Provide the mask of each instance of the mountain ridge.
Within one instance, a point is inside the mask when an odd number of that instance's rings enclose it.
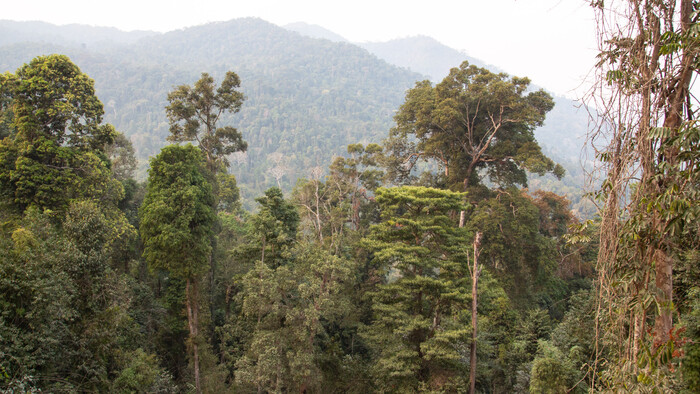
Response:
[[[279,185],[289,191],[298,177],[308,177],[308,170],[315,166],[327,167],[334,155],[343,155],[347,145],[353,143],[381,142],[393,125],[393,114],[404,100],[405,92],[426,76],[437,81],[446,75],[446,70],[459,65],[467,56],[428,37],[393,39],[380,50],[376,45],[370,50],[355,44],[308,37],[258,18],[240,18],[144,36],[129,42],[110,45],[83,45],[58,38],[52,43],[35,38],[35,43],[0,44],[0,71],[12,71],[35,56],[57,52],[68,54],[95,81],[97,93],[105,106],[105,119],[131,138],[141,162],[140,178],[145,177],[146,158],[158,152],[169,133],[164,109],[168,92],[178,85],[195,83],[202,72],[208,72],[218,81],[226,71],[233,70],[241,77],[243,91],[247,98],[240,113],[222,118],[223,123],[238,127],[249,144],[249,152],[233,159],[232,172],[238,177],[244,197],[251,199],[270,186]],[[545,151],[555,153],[563,145],[555,124],[549,135],[538,129],[538,136],[545,135],[547,139],[540,141]],[[391,48],[414,57],[391,57],[386,52]],[[436,69],[414,60],[421,56],[432,59]],[[436,57],[431,53],[443,53],[453,57]],[[83,27],[82,33],[91,31],[91,27]]]

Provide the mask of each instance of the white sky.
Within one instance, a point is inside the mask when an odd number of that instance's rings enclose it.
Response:
[[[499,67],[514,75],[530,77],[534,83],[554,92],[576,98],[583,93],[579,87],[593,65],[596,50],[593,14],[586,0],[357,0],[340,2],[331,0],[105,0],[0,0],[0,18],[19,21],[38,20],[58,24],[78,23],[99,26],[112,26],[124,30],[153,30],[163,32],[216,21],[223,21],[242,17],[255,16],[279,25],[301,21],[322,26],[354,42],[369,41],[381,41],[415,35],[431,36],[444,44]]]

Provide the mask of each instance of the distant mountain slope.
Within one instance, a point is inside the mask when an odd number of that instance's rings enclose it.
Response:
[[[432,38],[423,36],[418,36],[377,43],[362,43],[358,44],[388,62],[396,65],[427,76],[435,83],[440,82],[449,72],[452,67],[457,67],[465,60],[472,64],[498,72],[502,71],[495,67],[442,44]],[[569,99],[559,96],[554,96],[556,105],[554,110],[547,115],[546,125],[536,131],[539,141],[557,158],[567,160],[578,156],[583,144],[582,138],[586,132],[588,121],[588,113],[583,109],[579,110],[579,104]],[[533,88],[537,89],[537,81],[533,81]]]
[[[237,157],[232,168],[238,179],[243,194],[251,200],[268,187],[279,184],[289,191],[298,177],[308,176],[309,169],[315,166],[327,167],[333,155],[343,154],[348,144],[358,142],[380,142],[392,126],[394,110],[402,103],[406,91],[422,76],[389,64],[355,45],[305,37],[259,19],[247,18],[200,26],[146,37],[129,44],[96,48],[56,43],[17,44],[0,46],[0,71],[12,71],[35,56],[55,52],[67,54],[96,81],[97,94],[105,105],[106,120],[131,137],[142,163],[166,144],[168,126],[164,110],[167,94],[175,85],[195,83],[202,72],[210,72],[218,82],[227,69],[237,72],[242,79],[242,90],[247,98],[240,113],[221,120],[240,129],[249,146],[247,155]]]
[[[25,42],[44,42],[82,45],[103,42],[111,42],[121,44],[126,44],[134,42],[142,38],[159,34],[151,31],[138,31],[126,32],[110,27],[101,27],[73,24],[58,26],[43,22],[34,21],[30,22],[19,22],[4,20],[0,20],[0,45],[4,45]]]
[[[433,81],[441,81],[449,72],[450,68],[458,66],[465,60],[480,67],[486,67],[485,62],[469,56],[462,52],[444,45],[431,37],[423,36],[406,37],[385,42],[365,42],[356,44],[392,64],[407,68],[424,75]],[[496,71],[495,67],[491,66],[486,68]]]
[[[313,38],[324,39],[335,42],[347,42],[348,40],[341,36],[321,26],[313,24],[309,24],[304,22],[295,22],[281,26],[288,30],[294,31],[302,35]]]
[[[126,33],[114,29],[85,26],[57,26],[32,22],[0,22],[0,42],[0,72],[13,71],[36,56],[53,53],[65,53],[95,80],[98,95],[105,105],[105,119],[131,138],[142,164],[140,176],[145,177],[146,159],[167,143],[168,125],[164,109],[168,92],[178,85],[195,83],[202,72],[210,72],[218,82],[226,71],[233,70],[241,77],[243,91],[247,98],[240,113],[223,118],[222,122],[238,128],[249,145],[248,154],[234,157],[232,170],[238,179],[243,194],[249,202],[269,187],[278,184],[289,191],[298,177],[308,176],[309,169],[316,166],[327,167],[333,155],[342,155],[349,143],[381,142],[392,126],[394,111],[402,104],[406,90],[427,77],[439,82],[454,67],[466,59],[479,66],[483,63],[427,37],[413,37],[382,44],[362,44],[366,49],[347,43],[307,37],[256,18],[245,18],[184,29],[163,34],[146,32]],[[578,158],[587,125],[587,113],[576,109],[573,101],[557,97],[555,109],[548,115],[545,126],[535,132],[546,153],[566,166],[571,176],[566,180],[570,199],[583,185]],[[564,186],[552,186],[549,179],[533,179],[532,186],[556,189]],[[112,44],[96,44],[98,40],[109,39]]]

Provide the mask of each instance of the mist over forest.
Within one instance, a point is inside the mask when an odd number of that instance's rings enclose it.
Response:
[[[596,110],[538,87],[536,81],[420,35],[383,42],[354,43],[328,29],[301,22],[279,26],[258,18],[233,19],[161,33],[103,27],[0,20],[0,374],[0,392],[288,392],[317,393],[467,392],[472,393],[697,392],[700,382],[699,134],[695,117],[696,99],[689,89],[698,73],[697,1],[682,0],[678,8],[641,0],[628,0],[632,33],[600,25],[599,80],[591,91]],[[604,18],[612,11],[595,1],[591,6]]]
[[[251,148],[234,158],[230,170],[236,177],[247,208],[254,209],[254,199],[269,187],[278,186],[289,192],[299,178],[308,177],[312,167],[326,167],[334,156],[345,154],[346,146],[353,143],[380,143],[393,125],[393,115],[403,100],[405,92],[419,80],[429,79],[437,83],[464,60],[482,67],[484,63],[426,37],[416,37],[384,43],[359,43],[365,50],[346,42],[329,42],[332,33],[317,27],[314,33],[297,34],[292,25],[285,29],[259,19],[246,18],[164,33],[130,32],[76,25],[60,27],[38,22],[3,22],[0,28],[4,31],[0,53],[0,71],[13,71],[37,54],[64,53],[95,81],[96,93],[105,106],[105,122],[112,124],[132,141],[139,164],[136,179],[145,180],[148,159],[167,143],[168,125],[164,110],[167,93],[177,85],[194,83],[204,71],[217,78],[230,69],[241,77],[241,90],[247,98],[239,114],[224,114],[222,121],[239,129]],[[575,203],[577,213],[586,218],[593,213],[592,207],[579,199],[585,182],[580,158],[589,115],[573,101],[558,96],[557,104],[543,127],[536,129],[537,138],[549,155],[567,167],[567,176],[563,181],[535,178],[534,188],[556,189]]]

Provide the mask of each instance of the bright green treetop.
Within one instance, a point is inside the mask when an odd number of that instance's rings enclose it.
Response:
[[[43,138],[53,141],[57,144],[76,148],[102,151],[115,137],[113,126],[101,124],[103,113],[103,106],[95,94],[94,81],[81,71],[66,55],[50,55],[35,58],[29,63],[18,69],[15,74],[5,74],[0,80],[4,94],[11,98],[15,129],[20,138],[31,143]]]
[[[113,141],[116,133],[112,125],[101,125],[103,110],[102,105],[95,95],[93,81],[65,56],[51,55],[36,58],[23,66],[14,74],[6,73],[0,77],[0,109],[3,119],[11,119],[11,125],[3,126],[5,137],[0,143],[0,197],[3,203],[14,207],[21,211],[32,205],[42,208],[61,209],[66,207],[71,198],[91,198],[101,201],[118,201],[122,193],[120,184],[111,178],[104,153],[105,146]]]

